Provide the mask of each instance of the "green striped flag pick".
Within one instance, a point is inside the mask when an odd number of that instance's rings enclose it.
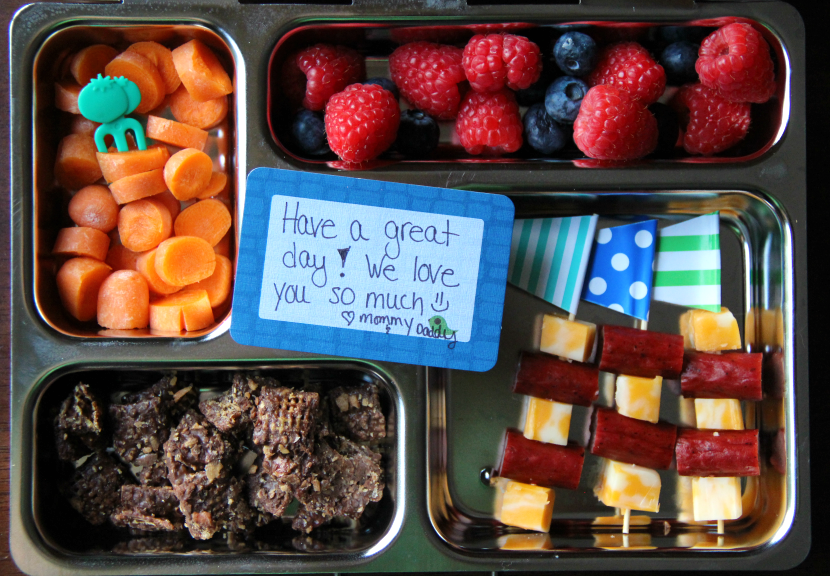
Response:
[[[598,215],[574,217],[516,220],[514,224],[508,275],[509,282],[571,313],[576,314],[582,290],[583,283],[594,237]]]
[[[719,216],[716,211],[663,229],[659,232],[654,270],[653,299],[694,308],[699,308],[719,312],[721,305],[721,260],[719,238]]]

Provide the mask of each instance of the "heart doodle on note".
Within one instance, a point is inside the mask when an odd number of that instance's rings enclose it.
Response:
[[[355,315],[354,311],[344,311],[340,314],[346,322],[350,326],[354,319]]]

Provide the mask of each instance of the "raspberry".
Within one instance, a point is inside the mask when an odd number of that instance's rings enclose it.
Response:
[[[633,97],[641,100],[646,106],[656,101],[662,94],[665,88],[666,78],[663,68],[653,60],[648,51],[636,42],[623,42],[606,47],[600,54],[598,61],[594,69],[587,77],[588,86],[611,85],[619,89],[628,91]]]
[[[688,108],[688,124],[683,140],[683,146],[688,153],[695,154],[711,155],[727,149],[743,139],[747,133],[750,123],[750,104],[731,102],[723,98],[714,90],[699,83],[683,86],[675,98],[674,104],[679,105],[682,113]]]
[[[589,157],[604,160],[629,160],[639,158],[648,154],[656,148],[658,137],[658,129],[656,120],[643,103],[628,92],[609,85],[600,85],[590,89],[584,98],[578,115],[574,124],[574,140],[578,148]]]
[[[475,91],[498,91],[506,85],[513,90],[526,89],[538,79],[542,69],[542,61],[538,46],[524,37],[507,34],[475,35],[467,44],[463,53],[463,65],[466,76]]]
[[[735,102],[745,102],[762,103],[767,101],[775,91],[774,71],[769,46],[760,33],[749,24],[741,23],[733,23],[718,29],[703,41],[695,67],[702,84],[717,91],[726,99]]]
[[[466,80],[462,64],[462,51],[456,47],[424,42],[415,42],[398,47],[389,57],[389,66],[392,79],[399,88],[402,96],[415,107],[439,119],[451,119],[456,117],[461,97],[458,83]]]
[[[353,84],[330,98],[326,106],[325,117],[325,125],[329,146],[342,160],[349,162],[361,162],[375,158],[387,149],[395,140],[400,119],[400,108],[392,93],[378,85]]]
[[[513,93],[506,89],[496,92],[479,92],[471,91],[466,94],[459,110],[456,122],[456,131],[463,146],[468,153],[474,155],[484,154],[493,155],[514,152],[522,146],[522,123],[517,102]]]
[[[335,46],[324,44],[317,44],[289,56],[283,67],[282,82],[284,93],[295,106],[301,104],[309,110],[323,110],[329,98],[334,94],[341,91],[348,85],[362,80],[365,76],[365,62],[363,57],[355,50],[341,46]]]

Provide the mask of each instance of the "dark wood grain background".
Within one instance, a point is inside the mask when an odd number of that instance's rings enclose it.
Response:
[[[791,575],[830,574],[830,554],[828,520],[824,516],[830,513],[828,498],[830,467],[824,461],[830,436],[828,432],[828,407],[830,403],[830,377],[823,361],[826,356],[828,312],[828,290],[821,269],[826,267],[830,245],[826,231],[830,191],[830,176],[826,168],[830,151],[830,43],[830,3],[819,0],[790,0],[802,14],[806,25],[807,60],[808,164],[809,257],[812,267],[809,290],[810,320],[811,384],[810,399],[812,472],[811,493],[813,511],[812,548],[808,559],[800,566],[785,573]],[[12,561],[9,551],[9,335],[9,298],[1,296],[9,292],[9,146],[8,25],[12,16],[19,7],[29,3],[21,0],[0,0],[0,20],[4,27],[0,56],[7,72],[0,74],[0,220],[0,575],[21,574]]]

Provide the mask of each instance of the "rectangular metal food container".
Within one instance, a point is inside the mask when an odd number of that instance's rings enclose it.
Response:
[[[11,268],[12,272],[11,399],[11,550],[16,563],[29,574],[99,574],[484,571],[493,570],[755,570],[792,568],[806,556],[810,545],[810,515],[807,354],[804,27],[795,9],[781,2],[585,1],[581,4],[533,5],[472,5],[455,1],[415,3],[355,0],[349,5],[257,4],[227,0],[202,0],[197,5],[153,0],[125,0],[121,3],[35,4],[20,10],[11,25]],[[759,404],[745,406],[745,418],[761,429],[763,469],[745,518],[728,526],[722,543],[707,528],[676,521],[671,489],[665,489],[662,512],[634,528],[631,542],[654,547],[626,550],[618,544],[617,527],[593,523],[595,517],[612,515],[591,495],[589,474],[596,460],[588,456],[582,486],[572,494],[558,490],[550,550],[516,551],[500,549],[509,530],[492,520],[491,491],[480,482],[480,470],[496,464],[498,440],[505,426],[517,426],[518,402],[509,392],[517,351],[533,347],[540,315],[554,308],[508,286],[499,361],[495,369],[482,374],[387,363],[368,363],[237,345],[228,334],[229,314],[218,327],[195,339],[83,338],[55,320],[38,292],[38,223],[41,216],[36,166],[48,162],[37,142],[35,69],[41,50],[75,26],[117,31],[127,28],[193,30],[212,38],[236,71],[235,135],[229,157],[236,188],[238,235],[247,173],[256,166],[334,172],[337,166],[298,156],[285,141],[286,111],[275,106],[273,68],[295,42],[334,41],[334,30],[356,29],[360,38],[377,38],[393,27],[520,22],[536,27],[574,23],[659,25],[726,21],[731,18],[749,19],[764,29],[778,64],[778,98],[766,108],[755,139],[738,155],[720,159],[651,160],[628,166],[602,167],[573,158],[471,162],[446,143],[433,161],[392,163],[348,176],[508,194],[521,217],[599,213],[604,218],[658,217],[663,225],[716,209],[721,210],[724,301],[742,322],[745,341],[778,363],[781,387]],[[290,552],[125,556],[102,554],[67,545],[43,522],[48,505],[38,471],[47,441],[36,427],[50,397],[82,371],[220,370],[241,367],[314,367],[340,362],[354,370],[382,375],[396,412],[393,517],[367,548],[344,550],[331,545],[315,555]],[[654,303],[648,328],[675,332],[680,308]],[[780,476],[766,463],[775,427],[782,428],[787,460],[786,474]],[[626,318],[582,302],[579,318],[625,325]],[[370,69],[384,70],[383,53],[370,41]],[[671,394],[663,391],[664,417],[673,418]],[[673,471],[662,475],[666,487],[673,483]]]

